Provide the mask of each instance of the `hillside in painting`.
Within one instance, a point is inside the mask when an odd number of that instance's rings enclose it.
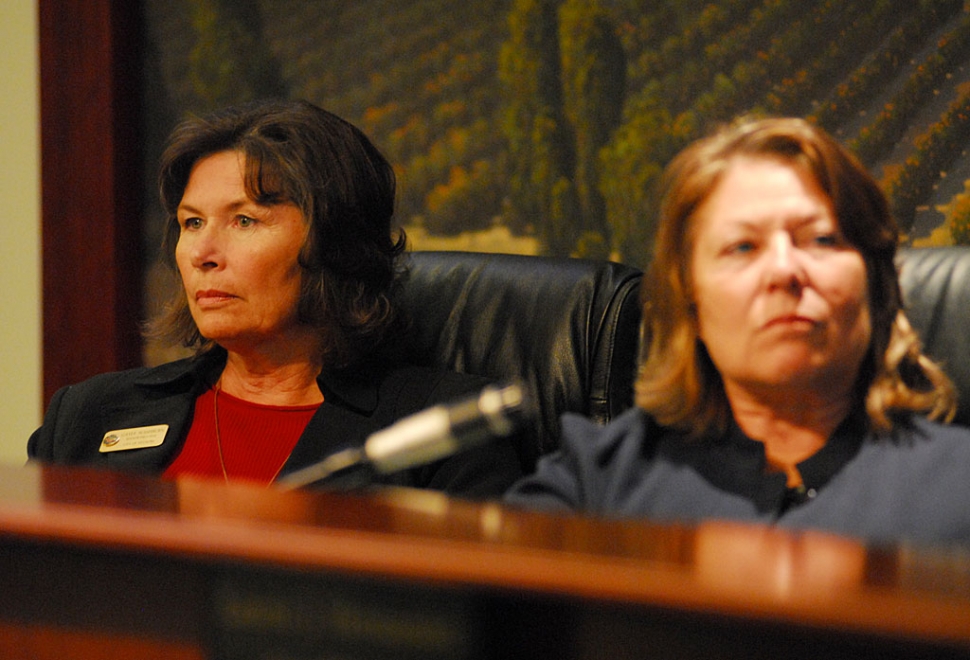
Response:
[[[442,237],[499,230],[511,240],[526,238],[543,254],[605,255],[642,266],[655,229],[656,203],[653,192],[659,171],[677,150],[715,124],[748,113],[806,116],[833,132],[863,160],[882,183],[909,242],[953,242],[966,240],[965,183],[970,173],[965,147],[970,139],[970,13],[962,0],[725,0],[717,3],[686,0],[414,0],[405,3],[377,0],[305,2],[301,0],[146,0],[147,74],[155,83],[148,93],[149,136],[163,134],[180,115],[258,96],[285,95],[309,99],[360,125],[390,157],[400,178],[399,217],[418,236]]]

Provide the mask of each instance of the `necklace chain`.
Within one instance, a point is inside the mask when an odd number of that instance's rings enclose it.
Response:
[[[213,389],[213,405],[215,433],[216,444],[220,466],[225,483],[229,483],[229,478],[225,462],[221,438],[219,416],[218,399],[221,388],[218,382]],[[281,472],[289,457],[287,456],[276,470],[266,485],[272,484]]]
[[[218,405],[218,397],[221,389],[218,384],[214,387],[213,398],[214,419],[215,427],[215,434],[219,460],[221,469],[225,481],[227,484],[229,480],[225,464],[221,440]]]

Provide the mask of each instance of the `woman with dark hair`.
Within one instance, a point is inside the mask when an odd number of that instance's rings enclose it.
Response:
[[[229,108],[207,117],[189,119],[175,129],[161,160],[160,194],[168,219],[162,251],[178,281],[172,300],[150,329],[155,336],[194,349],[194,356],[157,367],[100,375],[54,394],[42,425],[28,441],[28,456],[40,461],[142,471],[172,477],[194,475],[268,483],[346,448],[359,446],[371,433],[425,407],[474,392],[486,384],[483,379],[407,365],[397,348],[407,323],[396,301],[404,268],[405,234],[392,224],[396,180],[391,166],[357,127],[305,101],[274,101]],[[386,478],[393,484],[437,489],[469,497],[498,496],[520,473],[512,443],[498,443]]]
[[[899,235],[878,185],[851,154],[817,127],[796,118],[739,122],[689,146],[670,163],[665,173],[660,221],[653,260],[643,288],[645,345],[636,386],[636,407],[604,429],[571,415],[564,419],[563,450],[542,460],[536,474],[521,481],[507,496],[509,503],[674,521],[720,518],[762,522],[797,528],[817,528],[866,539],[970,542],[970,431],[928,421],[953,415],[955,397],[951,381],[925,355],[903,311],[894,259]]]

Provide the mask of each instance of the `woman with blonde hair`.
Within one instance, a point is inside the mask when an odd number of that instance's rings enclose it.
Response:
[[[571,508],[598,514],[684,521],[718,518],[761,522],[795,528],[817,528],[866,539],[970,542],[970,430],[938,424],[953,415],[955,396],[950,380],[925,355],[905,315],[894,261],[899,235],[880,188],[857,160],[825,132],[803,120],[781,118],[740,121],[688,146],[668,165],[663,182],[663,201],[654,257],[643,290],[645,334],[648,340],[636,385],[636,407],[603,429],[575,416],[565,416],[562,450],[542,460],[536,474],[521,481],[507,496],[507,502],[527,506]]]

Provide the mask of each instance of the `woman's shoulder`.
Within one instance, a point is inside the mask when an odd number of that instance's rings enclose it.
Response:
[[[958,447],[965,445],[970,450],[970,427],[958,424],[953,424],[930,420],[920,416],[915,415],[904,423],[896,426],[890,436],[891,442],[887,444],[898,446],[914,446],[920,448],[933,449],[953,443]]]
[[[618,455],[653,453],[652,450],[664,435],[663,430],[645,411],[635,406],[622,413],[606,424],[601,424],[583,415],[575,413],[565,413],[561,419],[561,449],[566,452],[586,456],[600,464],[616,460]]]
[[[204,368],[204,364],[195,358],[184,358],[179,360],[154,366],[142,366],[121,370],[97,374],[77,383],[65,387],[64,390],[75,396],[85,394],[110,393],[120,390],[127,390],[135,386],[155,387],[176,384],[188,378],[194,378]]]
[[[653,433],[656,426],[650,417],[639,408],[632,407],[604,425],[580,414],[568,413],[561,416],[561,437],[558,449],[541,457],[534,473],[521,480],[508,492],[505,501],[510,505],[553,510],[569,509],[603,513],[612,512],[620,503],[626,501],[625,485],[637,483],[642,476],[660,435]]]
[[[863,444],[857,458],[852,462],[867,472],[883,470],[908,474],[914,479],[934,480],[933,475],[947,472],[956,467],[962,474],[970,465],[970,428],[960,425],[939,423],[917,416],[898,426],[887,436],[875,436]]]
[[[42,426],[33,433],[28,441],[28,455],[33,458],[57,462],[73,462],[90,459],[106,429],[144,425],[143,417],[184,419],[195,395],[204,363],[190,359],[157,366],[146,366],[99,374],[60,389],[53,395],[46,409]]]
[[[965,545],[970,539],[970,481],[966,478],[970,465],[970,429],[964,426],[943,424],[915,417],[900,425],[887,437],[878,437],[862,444],[859,451],[820,494],[818,502],[839,514],[830,520],[833,531],[875,540],[894,540],[905,539],[936,544],[958,542]]]
[[[908,427],[904,437],[906,441],[917,449],[926,452],[941,452],[950,453],[955,452],[961,456],[970,457],[970,427],[958,424],[943,423],[929,420],[922,417],[915,417]]]
[[[155,366],[143,366],[98,374],[77,383],[62,387],[53,395],[48,405],[48,415],[83,414],[85,410],[93,411],[105,405],[115,408],[138,406],[151,401],[158,401],[160,397],[183,397],[197,394],[204,385],[215,366],[212,360],[191,357]]]

